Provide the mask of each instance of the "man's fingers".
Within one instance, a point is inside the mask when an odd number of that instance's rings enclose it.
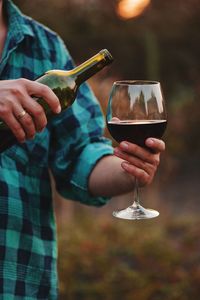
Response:
[[[28,84],[26,81],[27,92],[28,90],[29,95],[33,95],[34,96],[43,98],[49,106],[54,113],[60,113],[61,109],[60,102],[58,98],[52,90],[47,86],[38,82],[34,81],[28,81]]]
[[[135,166],[125,161],[123,161],[121,165],[124,170],[131,175],[137,179],[139,183],[141,187],[142,186],[146,184],[151,182],[152,180],[152,174],[145,171],[145,170],[138,168]]]
[[[25,79],[18,79],[19,82],[25,89],[24,93],[21,93],[20,98],[19,100],[21,105],[28,114],[21,122],[23,127],[24,127],[27,134],[27,138],[33,134],[33,125],[35,126],[35,130],[40,132],[41,131],[42,131],[47,124],[47,120],[45,112],[43,108],[35,99],[30,96],[31,95],[37,96],[44,99],[49,106],[51,110],[55,113],[59,113],[61,110],[59,99],[57,97],[49,87],[43,84]],[[31,124],[31,122],[30,117],[31,119],[32,117],[33,121]],[[27,124],[27,129],[26,127]]]
[[[114,150],[114,154],[122,159],[126,161],[130,164],[134,166],[139,169],[143,170],[147,173],[150,174],[152,171],[152,169],[155,169],[159,163],[159,161],[158,162],[157,164],[156,159],[153,160],[153,163],[150,163],[146,161],[139,159],[137,156],[131,155],[125,152],[121,151],[120,150],[119,148],[115,148]],[[157,159],[159,160],[159,158]]]
[[[14,105],[16,106],[13,109],[13,111],[14,115],[18,122],[20,124],[24,131],[27,139],[31,139],[35,136],[36,132],[36,127],[34,121],[32,117],[29,113],[29,111],[26,111],[26,107],[25,110],[22,106],[18,105]]]
[[[41,105],[37,103],[34,99],[28,96],[27,98],[26,96],[26,101],[23,102],[23,106],[26,111],[33,119],[33,121],[35,125],[36,131],[42,131],[47,124],[47,118],[45,113],[44,110]]]
[[[6,123],[12,132],[20,143],[24,142],[26,138],[26,134],[24,130],[21,125],[16,118],[11,112],[9,115],[8,113],[4,119],[5,123]]]
[[[59,113],[61,110],[59,99],[57,97],[50,88],[45,85],[35,81],[30,81],[30,80],[21,78],[16,80],[9,80],[1,82],[0,112],[0,116],[5,122],[19,141],[21,142],[25,140],[25,137],[29,139],[34,137],[35,133],[42,130],[47,124],[47,120],[45,112],[42,106],[33,99],[32,96],[36,96],[43,99],[54,113]]]
[[[154,154],[146,149],[139,146],[135,144],[128,142],[124,142],[120,143],[120,149],[128,154],[136,157],[145,162],[147,162],[151,164],[157,163],[155,161],[158,157]]]

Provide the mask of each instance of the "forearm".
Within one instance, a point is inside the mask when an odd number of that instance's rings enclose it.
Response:
[[[134,184],[134,181],[131,175],[125,172],[121,166],[123,160],[113,155],[109,155],[102,158],[97,164],[93,170],[90,176],[89,181],[89,187],[90,193],[94,196],[101,196],[110,197],[130,192],[133,188]]]

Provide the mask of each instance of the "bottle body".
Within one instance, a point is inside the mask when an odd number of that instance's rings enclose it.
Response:
[[[46,85],[52,89],[52,91],[56,94],[60,101],[61,109],[62,110],[66,109],[72,105],[75,100],[77,94],[78,86],[74,77],[67,74],[71,72],[64,71],[64,72],[57,70],[51,70],[53,71],[49,71],[37,79],[36,81],[45,85]],[[44,109],[47,116],[48,117],[49,117],[53,114],[52,113],[49,107],[45,101],[41,98],[37,98],[36,100]],[[59,76],[59,72],[64,74]]]
[[[111,63],[113,59],[110,53],[106,49],[101,51],[91,58],[80,65],[73,69],[68,71],[58,70],[52,70],[48,71],[40,77],[35,80],[40,83],[41,83],[50,87],[60,100],[61,110],[64,110],[71,106],[75,100],[79,86],[88,79],[94,75],[102,69],[107,65]],[[0,153],[4,151],[11,146],[17,142],[16,138],[6,124],[0,119]],[[53,114],[44,99],[40,98],[37,98],[33,97],[43,108],[47,117],[47,120],[51,118]]]

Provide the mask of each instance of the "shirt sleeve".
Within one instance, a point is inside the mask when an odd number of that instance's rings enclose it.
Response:
[[[49,160],[49,164],[55,180],[57,191],[64,197],[69,199],[76,200],[88,205],[100,206],[106,203],[110,199],[103,197],[92,197],[89,192],[88,187],[88,178],[96,163],[104,156],[113,154],[113,149],[111,145],[111,141],[103,137],[105,122],[99,103],[88,85],[84,82],[79,89],[76,100],[72,106],[53,119],[50,123],[51,141]],[[66,54],[67,59],[65,64],[68,69],[73,67],[73,62],[67,51]]]

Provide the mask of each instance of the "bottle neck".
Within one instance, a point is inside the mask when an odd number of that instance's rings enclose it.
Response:
[[[113,61],[113,59],[110,53],[105,49],[106,50],[102,50],[97,54],[80,65],[75,68],[71,71],[72,73],[76,79],[76,83],[78,86],[82,84],[82,83],[86,81],[95,74]]]
[[[92,57],[78,66],[71,70],[66,71],[62,70],[50,70],[45,73],[45,75],[51,75],[73,77],[74,82],[75,80],[76,87],[78,87],[84,82],[94,75],[106,66],[112,63],[113,62],[113,58],[112,56],[107,49],[103,49],[97,54]]]

